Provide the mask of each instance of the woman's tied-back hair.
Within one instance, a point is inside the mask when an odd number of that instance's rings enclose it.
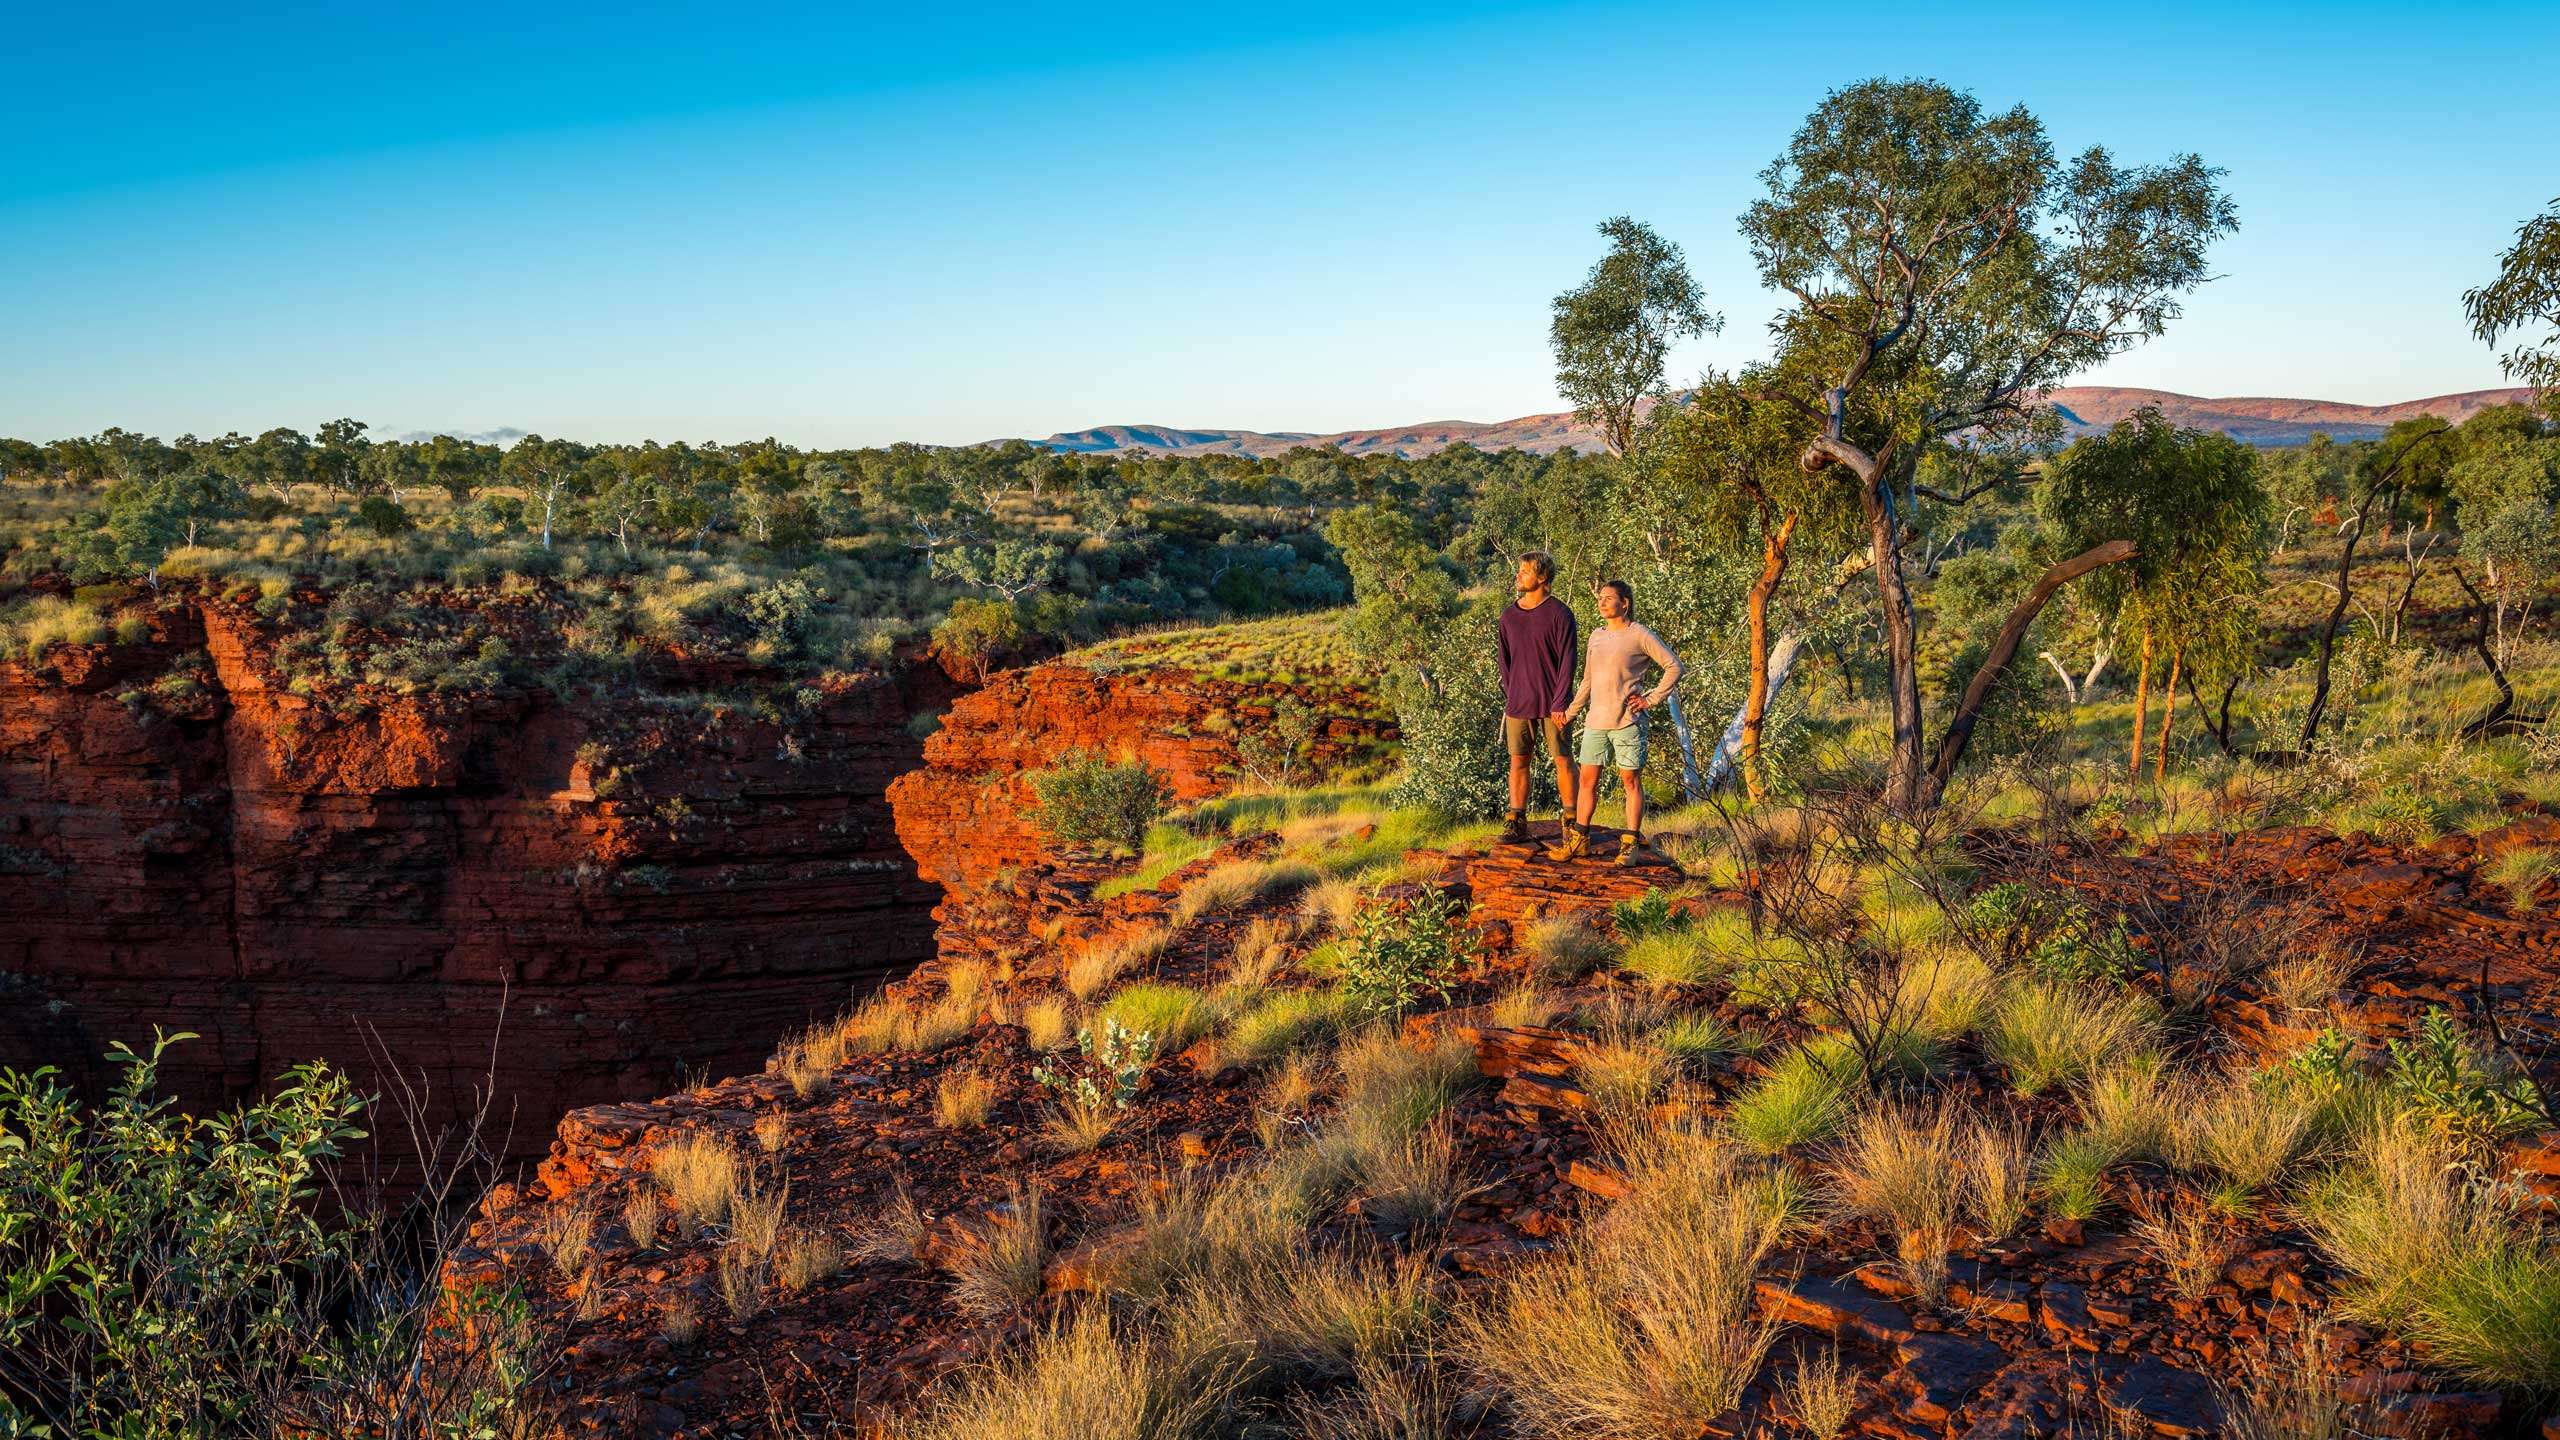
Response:
[[[1520,558],[1522,563],[1530,565],[1538,576],[1542,584],[1551,584],[1556,570],[1554,558],[1546,552],[1533,550],[1525,553]]]
[[[1601,588],[1614,592],[1622,602],[1627,620],[1633,621],[1635,617],[1635,604],[1631,585],[1624,579],[1612,578],[1602,582]]]

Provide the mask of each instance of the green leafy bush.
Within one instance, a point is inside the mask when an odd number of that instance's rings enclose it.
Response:
[[[2511,1065],[2477,1050],[2459,1023],[2442,1007],[2430,1007],[2416,1034],[2389,1042],[2384,1081],[2391,1093],[2405,1105],[2427,1116],[2455,1146],[2472,1153],[2483,1152],[2506,1136],[2547,1122],[2542,1100],[2529,1078]]]
[[[1124,1027],[1117,1018],[1104,1017],[1099,1031],[1090,1026],[1077,1029],[1077,1061],[1035,1067],[1034,1080],[1071,1104],[1091,1110],[1125,1111],[1131,1104],[1157,1049],[1154,1034]]]
[[[1641,896],[1615,903],[1612,912],[1619,935],[1624,940],[1631,943],[1653,936],[1685,931],[1691,923],[1691,917],[1675,908],[1672,898],[1659,888],[1650,888]]]
[[[1367,906],[1358,918],[1340,961],[1340,987],[1352,1012],[1373,1016],[1401,1014],[1423,995],[1445,995],[1449,979],[1477,957],[1479,940],[1464,922],[1464,907],[1457,899],[1436,888],[1427,887],[1404,901]]]
[[[512,1291],[481,1291],[456,1302],[478,1339],[444,1344],[441,1367],[422,1364],[439,1286],[407,1264],[371,1215],[327,1190],[327,1169],[354,1140],[365,1104],[343,1075],[316,1061],[288,1070],[268,1097],[222,1116],[195,1118],[155,1093],[161,1056],[187,1034],[158,1038],[148,1054],[110,1047],[123,1076],[92,1112],[48,1069],[0,1072],[0,1435],[92,1436],[124,1440],[279,1434],[497,1435],[538,1366],[528,1313]],[[395,1433],[382,1420],[394,1410],[408,1417]]]
[[[1133,852],[1142,845],[1148,830],[1170,805],[1171,791],[1163,776],[1140,760],[1114,762],[1091,752],[1075,752],[1030,778],[1039,807],[1042,826],[1054,841],[1071,845],[1105,844]]]

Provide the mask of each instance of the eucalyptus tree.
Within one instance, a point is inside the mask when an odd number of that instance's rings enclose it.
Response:
[[[2337,568],[2330,586],[2333,598],[2316,642],[2312,690],[2297,740],[2297,750],[2307,753],[2315,744],[2331,698],[2336,640],[2352,602],[2354,560],[2360,543],[2375,519],[2387,520],[2411,489],[2441,489],[2443,475],[2458,454],[2454,429],[2439,417],[2423,416],[2394,424],[2377,443],[2358,451],[2347,498],[2342,497]]]
[[[1757,801],[1766,793],[1760,755],[1768,708],[1802,637],[1795,634],[1782,659],[1775,658],[1768,620],[1795,551],[1809,545],[1818,557],[1836,556],[1856,543],[1859,512],[1853,495],[1827,475],[1809,474],[1795,461],[1803,442],[1796,412],[1776,398],[1778,365],[1751,367],[1734,376],[1708,372],[1685,403],[1658,409],[1649,455],[1660,484],[1688,498],[1697,542],[1730,561],[1758,565],[1744,599],[1746,670],[1743,699],[1704,783],[1712,789],[1730,765],[1738,766],[1748,796]]]
[[[2502,256],[2499,275],[2489,283],[2465,294],[2465,307],[2477,338],[2493,347],[2513,335],[2515,346],[2500,358],[2504,369],[2512,377],[2543,392],[2545,401],[2560,409],[2560,199],[2519,227],[2514,245]]]
[[[526,434],[507,450],[500,465],[500,478],[521,488],[540,508],[540,544],[546,551],[552,548],[555,525],[563,502],[574,497],[588,478],[586,472],[590,450],[574,442]]]
[[[1597,424],[1610,451],[1621,458],[1633,453],[1644,403],[1661,399],[1669,351],[1678,341],[1720,331],[1722,317],[1708,312],[1679,247],[1662,239],[1648,224],[1618,215],[1597,226],[1611,248],[1592,268],[1584,284],[1554,298],[1549,338],[1556,358],[1558,388],[1584,423]]]
[[[2257,625],[2249,600],[2261,587],[2270,509],[2255,450],[2223,434],[2173,427],[2156,409],[2144,408],[2108,432],[2076,441],[2052,462],[2037,500],[2066,552],[2129,539],[2137,552],[2124,563],[2094,572],[2083,589],[2092,609],[2114,616],[2116,633],[2139,645],[2130,766],[2137,774],[2142,764],[2154,662],[2166,657],[2165,705],[2154,762],[2155,780],[2164,774],[2180,676],[2191,670],[2211,684],[2246,669],[2254,655]]]
[[[2481,428],[2479,418],[2463,426],[2466,453],[2449,465],[2446,477],[2462,539],[2455,577],[2475,606],[2477,624],[2474,645],[2502,696],[2495,710],[2476,724],[2483,729],[2502,723],[2513,710],[2515,692],[2504,670],[2522,639],[2534,599],[2560,569],[2560,438],[2545,438],[2508,428]]]
[[[2154,166],[2123,166],[2101,147],[2060,162],[2039,121],[2022,107],[1988,116],[1972,97],[1937,82],[1872,80],[1829,94],[1762,177],[1769,191],[1741,221],[1764,282],[1793,298],[1777,329],[1810,352],[1807,373],[1788,393],[1807,436],[1798,462],[1813,473],[1834,472],[1859,498],[1874,559],[1892,732],[1886,798],[1907,811],[1933,804],[1962,754],[1975,712],[2015,650],[1994,645],[1933,753],[1926,741],[1919,686],[1916,625],[1903,556],[1906,526],[1920,498],[1958,506],[2016,472],[1999,457],[2036,439],[2046,390],[2160,332],[2180,313],[2179,297],[2206,280],[2206,248],[2237,223],[2216,171],[2191,154]],[[2003,635],[2020,634],[2061,585],[2132,554],[2134,543],[2118,536],[2056,563],[2032,586]],[[1918,482],[1922,457],[1951,447],[1984,459],[1989,480],[1951,493]]]

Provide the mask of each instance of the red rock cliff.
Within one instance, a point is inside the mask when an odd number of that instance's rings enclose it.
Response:
[[[1286,679],[1227,665],[1230,675],[1184,663],[1151,664],[1162,644],[1151,636],[1000,674],[953,705],[924,747],[924,768],[901,775],[888,789],[899,838],[924,878],[957,893],[979,889],[997,875],[1049,857],[1028,775],[1075,750],[1142,760],[1165,774],[1178,802],[1220,794],[1237,783],[1239,739],[1271,725],[1278,706],[1304,705],[1314,731],[1297,763],[1299,778],[1373,764],[1386,753],[1395,728],[1364,686],[1321,669],[1286,672]]]
[[[272,662],[272,639],[248,610],[210,601],[157,611],[148,643],[56,649],[39,668],[0,662],[0,1065],[52,1064],[89,1079],[108,1041],[147,1042],[155,1026],[205,1037],[172,1053],[169,1078],[191,1105],[240,1098],[292,1062],[319,1055],[368,1073],[368,1035],[427,1083],[443,1116],[494,1066],[516,1153],[538,1153],[563,1109],[671,1089],[686,1069],[718,1075],[756,1068],[779,1035],[931,953],[932,887],[899,850],[883,789],[919,758],[908,717],[949,692],[937,673],[910,683],[883,676],[803,692],[787,715],[635,719],[631,700],[562,703],[543,691],[383,698],[348,707],[293,693]],[[591,738],[657,740],[610,780]],[[150,687],[175,666],[196,684]]]

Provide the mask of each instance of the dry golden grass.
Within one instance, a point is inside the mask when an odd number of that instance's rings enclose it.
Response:
[[[1966,1132],[1962,1148],[1965,1171],[1965,1215],[1984,1240],[1998,1240],[2014,1232],[2026,1217],[2034,1194],[2034,1152],[2031,1137],[2021,1122],[2013,1118],[1974,1123]]]
[[[972,1129],[985,1125],[992,1108],[994,1088],[991,1080],[979,1071],[963,1069],[946,1072],[938,1082],[936,1090],[936,1116],[938,1124],[947,1129]]]
[[[1922,1111],[1880,1105],[1856,1117],[1832,1168],[1835,1197],[1844,1209],[1889,1228],[1906,1278],[1932,1303],[1943,1289],[1952,1233],[1966,1200],[1966,1135],[1958,1112],[1948,1107]]]
[[[2208,1087],[2196,1103],[2183,1107],[2172,1141],[2173,1156],[2183,1168],[2213,1174],[2223,1182],[2216,1199],[2226,1208],[2243,1208],[2276,1185],[2311,1143],[2317,1122],[2316,1106],[2290,1087],[2261,1087],[2236,1074]]]
[[[1616,951],[1609,939],[1585,916],[1576,914],[1542,919],[1529,926],[1522,938],[1521,951],[1528,957],[1532,973],[1542,980],[1567,984],[1613,962]]]
[[[986,1368],[966,1372],[941,1389],[901,1433],[925,1440],[1174,1440],[1206,1433],[1240,1377],[1205,1354],[1185,1353],[1177,1337],[1169,1340],[1139,1326],[1121,1327],[1100,1309],[1081,1309]]]
[[[1857,1373],[1845,1365],[1837,1346],[1804,1357],[1797,1365],[1785,1388],[1786,1401],[1797,1427],[1815,1440],[1834,1440],[1844,1432],[1859,1403]]]
[[[1349,932],[1360,908],[1369,897],[1370,889],[1357,878],[1343,876],[1323,879],[1301,893],[1298,909],[1301,916],[1319,929],[1342,935]]]
[[[1458,1317],[1458,1353],[1477,1376],[1503,1393],[1523,1434],[1562,1440],[1596,1436],[1692,1435],[1737,1402],[1763,1363],[1773,1327],[1752,1317],[1756,1273],[1782,1235],[1785,1218],[1766,1187],[1745,1182],[1729,1146],[1706,1139],[1665,1134],[1631,1150],[1632,1193],[1568,1242],[1554,1259],[1515,1273],[1490,1299]]]
[[[891,1193],[877,1211],[855,1227],[852,1252],[857,1259],[909,1264],[917,1259],[929,1234],[929,1223],[902,1180],[894,1184]]]
[[[634,1184],[626,1194],[623,1207],[623,1220],[626,1231],[635,1247],[642,1250],[655,1248],[662,1216],[661,1198],[657,1189],[645,1184]]]
[[[761,1310],[768,1267],[763,1259],[746,1251],[744,1247],[733,1244],[722,1249],[718,1260],[716,1278],[721,1297],[733,1320],[743,1323]]]
[[[667,1192],[680,1236],[688,1238],[726,1219],[742,1187],[739,1155],[725,1142],[697,1132],[688,1132],[663,1143],[651,1159],[651,1172]]]
[[[2139,1200],[2132,1206],[2135,1216],[2131,1231],[2156,1257],[2166,1273],[2172,1292],[2186,1301],[2199,1301],[2220,1278],[2233,1249],[2229,1230],[2203,1200],[2182,1189],[2168,1199]]]
[[[1300,1373],[1337,1379],[1351,1378],[1370,1368],[1394,1365],[1422,1352],[1441,1313],[1435,1267],[1426,1253],[1416,1252],[1369,1261],[1338,1254],[1291,1252],[1286,1263],[1267,1273],[1252,1299],[1257,1348],[1265,1359]]]
[[[783,1233],[789,1186],[786,1182],[769,1189],[760,1189],[752,1184],[743,1187],[732,1202],[729,1219],[729,1230],[732,1243],[743,1248],[761,1263],[771,1257]]]
[[[1558,999],[1533,985],[1521,985],[1506,991],[1494,1000],[1489,1010],[1489,1018],[1496,1027],[1507,1028],[1547,1025],[1557,1017],[1563,1005]]]
[[[552,1207],[543,1213],[537,1228],[537,1238],[549,1255],[556,1270],[563,1277],[575,1276],[591,1257],[596,1221],[594,1211],[581,1202]]]
[[[1294,932],[1294,925],[1266,917],[1253,921],[1236,941],[1228,968],[1226,982],[1229,987],[1247,991],[1257,991],[1268,986],[1287,962],[1286,943]]]
[[[1402,1136],[1368,1135],[1355,1140],[1350,1150],[1365,1212],[1375,1221],[1395,1232],[1445,1223],[1467,1192],[1456,1163],[1454,1140],[1445,1125],[1434,1123]],[[1358,1112],[1363,1118],[1376,1112]]]
[[[1112,986],[1139,963],[1125,945],[1103,944],[1086,949],[1069,963],[1064,974],[1064,983],[1069,993],[1079,1001],[1089,1003]]]
[[[757,1118],[752,1131],[759,1149],[767,1155],[777,1154],[787,1146],[790,1134],[790,1122],[787,1113],[773,1110]]]
[[[1060,1050],[1073,1042],[1075,1025],[1073,1012],[1067,1002],[1055,999],[1046,999],[1032,1002],[1024,1007],[1021,1020],[1028,1044],[1036,1051],[1044,1053]]]
[[[832,1237],[817,1231],[796,1230],[787,1235],[781,1247],[777,1275],[785,1290],[798,1293],[838,1273],[844,1264],[844,1247]]]
[[[672,1344],[678,1346],[689,1345],[698,1336],[700,1325],[700,1313],[694,1301],[688,1295],[680,1294],[670,1299],[662,1311],[660,1327],[661,1333]]]
[[[1077,1154],[1099,1147],[1117,1128],[1123,1112],[1107,1102],[1089,1104],[1070,1096],[1050,1107],[1043,1115],[1042,1136],[1061,1154]]]
[[[1581,1058],[1574,1067],[1574,1080],[1589,1095],[1602,1125],[1621,1124],[1649,1108],[1674,1071],[1670,1055],[1638,1030],[1612,1028],[1584,1042]]]
[[[985,1319],[1006,1315],[1040,1296],[1049,1249],[1040,1189],[1018,1183],[1010,1185],[1005,1206],[978,1226],[972,1240],[951,1262],[953,1302],[964,1311]]]
[[[1323,878],[1321,872],[1306,862],[1284,858],[1270,861],[1252,860],[1232,861],[1212,869],[1186,886],[1174,905],[1172,919],[1177,926],[1192,924],[1207,916],[1234,912],[1311,886]]]
[[[1379,1363],[1362,1366],[1350,1377],[1347,1390],[1301,1395],[1287,1412],[1285,1434],[1296,1440],[1452,1440],[1465,1432],[1457,1419],[1460,1400],[1431,1364],[1416,1366]]]
[[[2318,1014],[2326,1012],[2359,966],[2355,956],[2332,948],[2291,955],[2270,965],[2261,976],[2272,1001],[2295,1014]]]
[[[1984,1049],[2008,1070],[2017,1093],[2031,1097],[2059,1085],[2070,1084],[2139,1052],[2151,1042],[2158,1023],[2156,1006],[2135,992],[2114,993],[2057,982],[2030,982],[2010,988],[1990,1017],[1983,1034]]]
[[[2167,1159],[2190,1109],[2197,1099],[2192,1088],[2168,1074],[2160,1064],[2147,1060],[2105,1068],[2085,1082],[2080,1098],[2090,1140],[2121,1159]]]

